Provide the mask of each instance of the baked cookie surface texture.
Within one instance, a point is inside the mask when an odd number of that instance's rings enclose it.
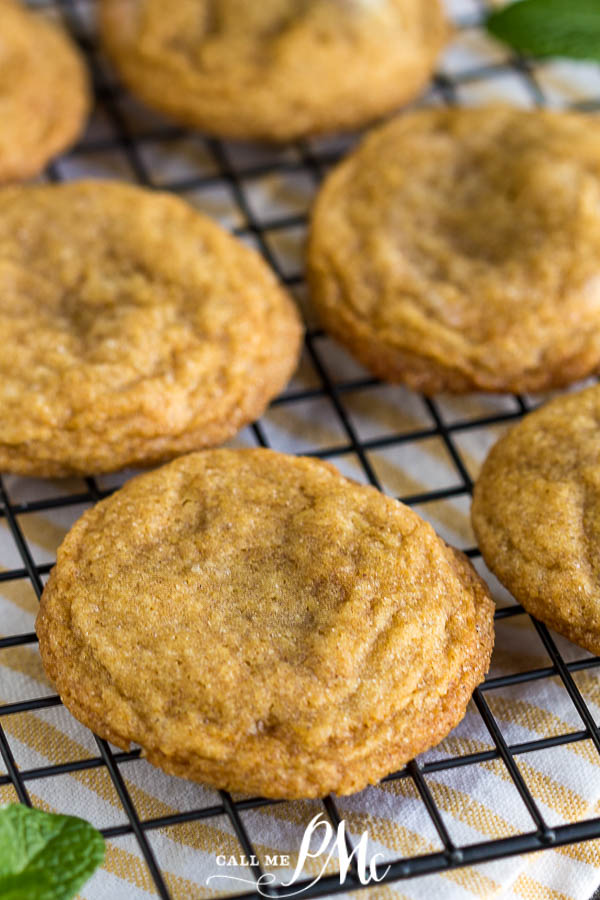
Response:
[[[568,384],[596,370],[600,363],[600,121],[583,114],[493,107],[429,109],[403,115],[374,132],[328,176],[315,204],[308,253],[309,278],[313,302],[324,326],[378,376],[430,393],[441,391],[535,391]]]
[[[258,450],[203,450],[131,480],[123,489],[85,513],[67,535],[45,591],[36,625],[44,668],[73,715],[120,747],[139,742],[150,762],[170,772],[222,788],[277,797],[307,797],[358,791],[440,740],[463,717],[471,692],[487,672],[493,639],[492,604],[485,587],[466,558],[443,543],[429,526],[408,508],[370,488],[350,482],[326,462]]]
[[[582,392],[559,397],[529,415],[494,446],[485,462],[475,487],[472,511],[473,526],[486,563],[526,610],[565,636],[596,654],[600,653],[600,387],[593,387]]]
[[[0,201],[0,470],[48,477],[111,471],[129,465],[144,465],[229,439],[243,425],[259,416],[270,399],[284,386],[296,365],[302,331],[295,307],[260,257],[179,198],[113,182],[82,182],[69,184],[2,188]]]
[[[90,96],[87,73],[83,59],[67,34],[40,14],[32,12],[16,0],[0,0],[0,153],[0,183],[27,178],[38,174],[50,159],[73,143],[83,128],[90,108]]]
[[[104,44],[127,85],[151,106],[184,123],[226,137],[287,141],[305,135],[357,127],[415,97],[430,78],[437,55],[447,37],[447,27],[437,0],[181,0],[169,3],[169,15],[165,15],[163,0],[102,0],[99,13]]]

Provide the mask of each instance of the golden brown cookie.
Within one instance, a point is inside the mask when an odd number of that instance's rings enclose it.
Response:
[[[441,391],[535,391],[572,382],[597,369],[600,363],[600,122],[585,114],[521,110],[495,106],[479,108],[428,109],[404,115],[370,134],[359,147],[329,175],[316,201],[309,244],[308,264],[312,298],[324,325],[378,376],[430,393]]]
[[[485,560],[489,567],[527,610],[565,636],[596,654],[600,653],[600,386],[582,392],[559,397],[528,416],[495,445],[485,462],[475,488],[472,511],[473,525]]]
[[[450,548],[412,510],[372,489],[347,480],[329,463],[256,449],[207,451],[186,456],[129,482],[123,489],[84,514],[65,538],[44,594],[36,625],[44,667],[69,710],[89,727],[125,749],[131,740],[141,745],[149,760],[167,771],[222,788],[277,797],[306,797],[358,791],[440,740],[463,717],[468,699],[488,668],[493,640],[492,604],[486,588],[464,556]]]
[[[438,0],[227,0],[172,0],[166,16],[162,0],[102,0],[100,8],[101,29],[105,46],[128,86],[151,106],[188,125],[222,136],[285,141],[311,134],[355,128],[413,98],[429,79],[438,53],[448,33]]]
[[[0,470],[40,476],[54,476],[111,471],[127,465],[144,465],[226,440],[242,426],[257,417],[290,377],[298,358],[301,330],[297,310],[260,257],[181,199],[117,182],[90,182],[1,189],[0,198]]]
[[[60,28],[37,13],[31,12],[16,0],[0,0],[0,182],[22,179],[38,174],[52,157],[68,147],[83,129],[90,107],[88,78],[84,63],[74,44]]]

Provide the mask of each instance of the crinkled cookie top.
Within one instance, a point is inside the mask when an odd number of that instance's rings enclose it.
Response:
[[[487,564],[526,609],[564,635],[595,653],[600,653],[600,386],[582,392],[559,397],[529,415],[495,445],[485,462],[475,488],[472,513],[474,528]]]
[[[350,482],[328,463],[260,450],[204,450],[130,481],[123,489],[84,514],[65,539],[44,595],[37,626],[44,665],[66,704],[76,716],[119,746],[139,742],[150,760],[166,770],[221,787],[276,796],[319,796],[331,790],[349,794],[380,778],[444,736],[463,715],[471,692],[487,670],[493,637],[492,600],[466,558],[446,546],[415,512],[372,488]]]
[[[48,476],[109,471],[128,465],[142,465],[226,440],[242,426],[260,415],[269,400],[285,385],[298,359],[301,328],[295,307],[260,257],[178,197],[114,182],[88,182],[0,189],[0,470]]]
[[[313,218],[308,259],[312,297],[325,326],[381,377],[427,391],[533,391],[570,383],[594,371],[600,363],[600,120],[585,114],[490,106],[478,108],[429,109],[406,114],[368,135],[364,142],[329,175],[318,197]]]
[[[102,0],[100,7],[102,32],[105,45],[128,86],[149,104],[190,125],[223,136],[283,141],[309,134],[357,127],[413,98],[430,78],[437,54],[447,36],[447,29],[438,0],[262,0],[174,0],[165,16],[163,0]]]
[[[82,130],[89,111],[90,103],[88,76],[83,59],[65,32],[38,12],[32,12],[16,0],[0,0],[0,183],[29,177],[37,174],[52,157],[70,145]]]

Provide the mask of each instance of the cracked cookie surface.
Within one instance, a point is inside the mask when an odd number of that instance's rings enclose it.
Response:
[[[325,327],[378,376],[430,393],[441,391],[538,391],[571,383],[598,369],[600,362],[600,122],[584,114],[496,107],[431,109],[405,114],[368,135],[360,147],[333,170],[316,199],[309,242],[308,265],[312,300]]]
[[[600,652],[600,387],[593,387],[579,393],[559,397],[529,415],[494,446],[485,462],[475,487],[472,511],[473,526],[487,565],[528,611],[565,636],[596,654]]]
[[[73,143],[83,128],[90,108],[90,96],[87,72],[83,60],[74,44],[63,30],[37,12],[32,12],[16,0],[0,0],[0,157],[0,183],[27,178],[38,174],[50,159]]]
[[[438,0],[262,0],[177,0],[169,5],[169,15],[165,17],[163,0],[101,0],[100,17],[105,46],[128,86],[150,105],[184,123],[221,136],[286,141],[305,135],[356,128],[413,98],[429,80],[437,56],[448,34]]]
[[[107,472],[129,465],[145,465],[196,449],[221,443],[258,416],[289,379],[298,359],[302,328],[294,305],[260,257],[180,198],[114,182],[87,182],[1,189],[0,200],[0,470],[41,477]]]
[[[467,559],[449,547],[409,508],[371,488],[349,481],[328,463],[258,449],[201,451],[139,477],[83,515],[66,537],[44,593],[36,626],[44,668],[74,716],[122,748],[139,742],[150,761],[166,771],[223,788],[275,797],[305,797],[359,791],[440,740],[462,718],[471,693],[487,671],[493,639],[492,600]]]

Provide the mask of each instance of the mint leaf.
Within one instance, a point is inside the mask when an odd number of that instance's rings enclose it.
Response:
[[[70,900],[104,859],[105,843],[100,833],[84,820],[69,816],[51,814],[19,804],[13,804],[0,809],[0,899],[5,900]]]
[[[520,53],[541,57],[558,56],[580,59],[600,60],[600,0],[520,0],[491,14],[486,23],[488,31]]]

